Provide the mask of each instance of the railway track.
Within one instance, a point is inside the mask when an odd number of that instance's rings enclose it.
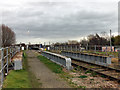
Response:
[[[119,84],[120,82],[120,70],[119,70],[112,68],[102,66],[98,65],[94,65],[89,63],[78,60],[72,59],[72,66],[74,67],[78,67],[88,70],[92,71],[104,76],[105,77],[111,79],[109,80],[114,80],[118,82]]]

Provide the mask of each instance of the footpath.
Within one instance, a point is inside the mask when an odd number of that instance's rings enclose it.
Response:
[[[54,73],[41,62],[40,61],[37,57],[36,53],[34,52],[36,51],[29,50],[31,51],[26,51],[28,63],[29,69],[35,76],[39,83],[40,83],[42,84],[38,87],[43,88],[70,88],[70,87],[67,83],[67,82],[62,79],[57,75]]]

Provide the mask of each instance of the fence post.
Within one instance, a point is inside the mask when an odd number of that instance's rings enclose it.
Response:
[[[1,54],[1,85],[3,85],[4,75],[3,67],[4,65],[4,49],[2,47]]]
[[[8,73],[8,46],[7,48],[7,75]]]
[[[75,50],[77,53],[77,45],[74,46],[76,46],[76,50]]]
[[[93,52],[96,52],[96,44],[95,47],[95,51]]]
[[[10,63],[11,61],[11,46],[10,48]]]
[[[72,44],[71,46],[71,52],[72,50]]]
[[[86,51],[88,51],[88,43],[86,46]]]

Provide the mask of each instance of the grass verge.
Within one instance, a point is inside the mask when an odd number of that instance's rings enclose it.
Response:
[[[30,83],[29,74],[26,68],[26,58],[24,53],[23,57],[24,55],[23,60],[23,69],[21,70],[11,70],[6,78],[6,79],[3,84],[3,88],[32,88],[31,84]]]
[[[41,55],[40,56],[39,54],[38,59],[40,59],[40,61],[44,63],[47,67],[55,73],[64,73],[61,66],[55,63],[54,63]]]
[[[28,68],[29,68],[27,58],[28,58],[24,50],[23,52],[23,69],[21,70],[15,70],[17,71],[13,70],[10,71],[8,77],[7,75],[5,82],[4,80],[3,88],[38,88],[40,84],[40,82],[39,84],[36,78],[33,74],[34,73],[30,72]]]

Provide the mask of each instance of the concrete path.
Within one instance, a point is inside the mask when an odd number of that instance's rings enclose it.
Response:
[[[69,88],[71,87],[67,84],[68,83],[59,77],[54,73],[50,70],[41,62],[39,61],[41,60],[37,59],[37,54],[36,56],[35,51],[26,51],[28,58],[28,65],[31,67],[29,68],[31,72],[35,75],[38,80],[39,83],[42,83],[42,87],[40,88]]]

